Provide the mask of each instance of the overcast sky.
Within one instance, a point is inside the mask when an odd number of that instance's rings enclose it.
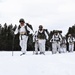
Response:
[[[63,34],[66,34],[68,28],[74,24],[75,24],[75,0],[0,0],[0,23],[3,24],[6,22],[7,24],[11,24],[12,23],[13,25],[17,24],[18,26],[19,22],[18,22],[20,18],[24,18],[26,22],[28,22],[33,25],[34,30],[37,30],[39,25],[41,24],[50,31],[55,29],[56,30],[58,29],[63,31]]]

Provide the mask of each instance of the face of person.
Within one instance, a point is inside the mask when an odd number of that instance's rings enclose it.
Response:
[[[72,35],[68,36],[71,37],[71,36]]]
[[[55,34],[58,35],[58,33]]]
[[[20,25],[23,26],[24,26],[24,22],[20,22]]]
[[[43,29],[42,25],[41,27],[40,25],[39,30],[42,31]]]
[[[40,31],[42,31],[42,28],[39,28]]]

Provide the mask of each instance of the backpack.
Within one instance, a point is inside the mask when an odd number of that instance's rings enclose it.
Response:
[[[33,30],[32,24],[31,26],[29,23],[28,23],[25,24],[32,30]]]
[[[44,30],[47,34],[49,37],[49,33],[47,29],[44,29]]]
[[[27,25],[32,31],[33,29],[32,25],[31,25],[27,23],[26,24],[25,29],[27,34],[25,35],[29,36],[30,31],[28,30],[27,29]],[[18,29],[18,33],[21,27],[19,24]]]
[[[38,30],[38,34],[40,35],[36,36],[43,39],[46,39],[45,31],[49,37],[49,33],[47,29],[44,29],[42,33],[41,34]]]
[[[38,30],[37,38],[42,39],[46,39],[45,31],[43,29],[43,32],[41,34]]]
[[[54,40],[56,41],[60,41],[60,39],[59,34],[57,38],[54,34]]]

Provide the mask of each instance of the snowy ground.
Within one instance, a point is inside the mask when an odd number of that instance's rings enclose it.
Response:
[[[67,53],[57,54],[52,55],[50,51],[49,51],[45,53],[47,54],[45,55],[33,55],[33,52],[27,52],[27,54],[23,56],[20,56],[20,53],[22,52],[14,52],[14,56],[10,56],[13,54],[10,52],[0,52],[0,75],[75,75],[75,52],[71,53]]]

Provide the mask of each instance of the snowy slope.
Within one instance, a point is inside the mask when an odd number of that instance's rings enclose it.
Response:
[[[24,56],[19,56],[20,54],[20,52],[14,52],[14,56],[12,58],[11,53],[12,52],[0,52],[0,75],[75,75],[75,52],[71,53],[58,54],[52,55],[51,52],[46,52],[46,55],[33,55],[33,53],[31,52],[26,52],[28,53]]]

